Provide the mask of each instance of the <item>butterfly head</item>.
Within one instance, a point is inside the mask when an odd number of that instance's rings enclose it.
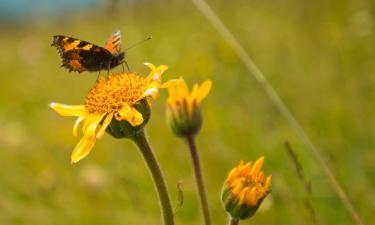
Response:
[[[120,64],[124,62],[125,56],[125,52],[120,52],[120,53],[116,55],[112,58],[111,65],[110,67],[112,68],[115,67]]]

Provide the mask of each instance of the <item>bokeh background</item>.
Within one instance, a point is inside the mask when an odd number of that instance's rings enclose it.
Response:
[[[255,216],[242,224],[354,224],[352,218],[332,188],[320,165],[308,151],[256,81],[252,77],[227,43],[212,27],[190,1],[154,0],[114,1],[94,0],[65,1],[51,0],[0,0],[0,225],[125,224],[161,224],[156,194],[148,172],[135,146],[128,140],[117,140],[107,135],[97,143],[90,155],[78,164],[70,165],[70,154],[78,139],[72,136],[73,118],[61,118],[47,106],[53,101],[71,104],[81,104],[87,91],[95,82],[97,73],[70,73],[59,67],[60,59],[55,49],[50,46],[53,34],[64,34],[102,45],[113,30],[120,29],[123,35],[123,46],[128,46],[152,34],[153,39],[127,52],[127,60],[133,70],[144,74],[149,72],[142,62],[169,65],[164,80],[182,76],[191,84],[209,79],[213,79],[213,89],[204,103],[204,125],[197,140],[214,224],[225,224],[226,218],[219,199],[222,184],[229,170],[241,160],[251,161],[263,155],[267,159],[263,170],[273,175],[272,193]],[[325,157],[362,218],[368,224],[374,223],[375,187],[375,40],[375,2],[363,0],[321,0],[311,1],[289,0],[243,0],[229,1],[209,0],[208,2],[245,47]],[[175,217],[178,225],[200,224],[200,214],[188,150],[183,142],[172,135],[165,121],[165,91],[153,107],[153,114],[147,129],[150,140],[165,172],[173,203],[177,204],[177,182],[182,181],[184,204]],[[305,186],[298,180],[293,164],[285,150],[284,143],[286,139],[290,142],[302,165],[305,176],[312,184],[311,206],[307,208]],[[311,208],[315,211],[316,223],[311,217]]]

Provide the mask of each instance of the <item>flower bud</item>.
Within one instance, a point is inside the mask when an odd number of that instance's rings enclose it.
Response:
[[[190,94],[189,93],[187,85],[183,79],[169,81],[164,85],[168,87],[169,95],[167,102],[167,120],[172,130],[177,136],[181,137],[185,137],[189,135],[194,135],[198,133],[202,125],[202,116],[200,106],[201,101],[207,96],[210,90],[211,86],[211,81],[209,80],[205,81],[200,87],[196,84],[193,88]]]
[[[270,186],[272,178],[271,174],[265,179],[264,172],[260,170],[264,161],[264,157],[260,157],[251,167],[251,163],[243,164],[242,160],[239,165],[230,171],[227,179],[224,184],[221,198],[223,206],[226,212],[234,219],[239,219],[243,220],[252,217],[255,213],[261,204],[264,199],[270,192]]]

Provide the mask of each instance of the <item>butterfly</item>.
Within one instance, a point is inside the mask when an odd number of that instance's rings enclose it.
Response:
[[[69,72],[76,71],[80,73],[86,71],[92,72],[95,71],[107,70],[109,73],[109,70],[121,64],[125,63],[129,69],[128,65],[124,59],[125,57],[125,52],[121,50],[121,36],[120,31],[115,31],[109,38],[106,43],[104,47],[101,47],[85,41],[63,35],[56,35],[53,37],[53,41],[51,45],[57,48],[59,54],[62,60],[61,68],[62,67],[68,68]]]

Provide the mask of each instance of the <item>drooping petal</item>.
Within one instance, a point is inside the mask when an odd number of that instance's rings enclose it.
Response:
[[[131,110],[131,115],[130,119],[126,120],[133,126],[137,126],[143,123],[143,119],[144,121],[142,114],[136,109],[132,107]]]
[[[137,126],[143,123],[143,119],[144,120],[142,115],[138,110],[133,107],[130,107],[123,110],[121,109],[118,114],[114,115],[117,120],[125,120],[129,122],[132,126]],[[121,115],[120,113],[121,110]]]
[[[120,119],[118,119],[124,117],[128,115],[129,115],[130,111],[131,111],[131,107],[127,104],[124,104],[120,110],[119,110],[117,114],[115,114],[115,118],[118,120],[122,120]]]
[[[95,137],[87,136],[83,136],[79,142],[75,147],[71,155],[71,162],[74,163],[78,162],[79,161],[88,155],[92,149],[94,145],[96,140]]]
[[[78,130],[79,124],[86,118],[84,117],[78,117],[75,122],[75,123],[73,127],[73,134],[76,138],[78,135]]]
[[[101,138],[104,134],[106,129],[111,122],[113,118],[113,113],[111,113],[107,115],[104,120],[98,132],[97,133],[96,137],[97,139]]]
[[[82,129],[82,130],[84,134],[87,132],[93,132],[93,135],[96,136],[96,130],[99,124],[102,121],[103,117],[108,113],[104,113],[100,114],[90,114],[85,118],[84,123]],[[89,126],[91,130],[88,130]]]
[[[69,105],[58,103],[53,102],[48,105],[60,115],[63,116],[70,116],[85,117],[87,114],[84,105]]]

